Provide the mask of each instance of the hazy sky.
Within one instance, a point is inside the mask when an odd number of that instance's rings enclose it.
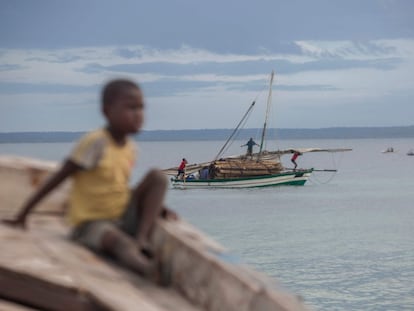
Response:
[[[414,1],[410,0],[296,0],[234,0],[164,0],[137,1],[131,0],[104,1],[100,0],[42,1],[0,0],[0,132],[14,131],[89,130],[104,124],[99,109],[99,92],[104,82],[114,77],[129,77],[140,83],[145,93],[147,106],[145,129],[231,128],[235,126],[252,101],[258,97],[257,106],[246,127],[260,127],[263,122],[268,81],[271,70],[276,72],[273,94],[273,110],[270,126],[286,128],[313,128],[339,126],[389,126],[414,124]]]

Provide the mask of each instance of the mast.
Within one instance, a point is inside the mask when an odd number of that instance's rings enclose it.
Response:
[[[221,156],[226,147],[229,143],[238,130],[241,125],[247,117],[254,106],[255,105],[255,101],[254,100],[236,127],[233,131],[232,133],[220,150],[216,156],[215,159],[216,160]]]
[[[267,101],[267,105],[265,118],[264,125],[263,127],[261,140],[259,154],[258,153],[258,158],[260,158],[261,154],[262,154],[264,141],[267,127],[268,116],[269,116],[272,98],[272,86],[274,75],[274,71],[272,70],[270,79],[269,88],[269,92]]]

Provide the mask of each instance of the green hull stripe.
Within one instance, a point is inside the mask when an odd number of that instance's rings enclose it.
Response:
[[[291,180],[293,181],[289,181],[278,183],[267,184],[261,185],[246,185],[245,187],[241,186],[224,185],[220,187],[220,186],[216,188],[232,188],[236,189],[247,188],[262,188],[269,187],[290,186],[303,186],[306,182],[306,180]],[[213,184],[205,184],[207,185],[202,185],[203,188],[215,187],[215,185]],[[181,186],[185,187],[186,183],[178,183],[180,184],[176,184],[176,186]],[[192,188],[192,185],[187,188]]]
[[[194,179],[186,180],[185,183],[213,183],[220,182],[220,183],[224,182],[241,181],[257,180],[278,177],[289,176],[302,177],[305,173],[310,173],[314,170],[312,169],[308,169],[310,170],[305,170],[301,171],[284,173],[280,174],[262,176],[248,177],[234,178],[212,179],[202,179],[204,180]],[[181,179],[175,179],[172,181],[181,183],[182,182],[184,183]]]
[[[274,184],[265,185],[255,186],[251,186],[248,188],[261,188],[268,187],[285,186],[290,186],[288,185],[297,186],[303,186],[306,182],[306,180],[299,180],[297,181],[291,181],[282,183]]]

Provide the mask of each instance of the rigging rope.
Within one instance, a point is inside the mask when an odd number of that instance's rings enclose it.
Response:
[[[237,138],[239,134],[241,129],[244,129],[244,127],[247,122],[247,121],[251,114],[252,110],[253,107],[260,95],[262,94],[266,87],[266,85],[265,84],[261,91],[257,94],[251,105],[245,114],[242,119],[236,127],[235,129],[222,147],[216,156],[214,160],[216,160],[220,158],[230,147]]]
[[[240,131],[236,131],[238,132],[235,132],[234,138],[229,142],[222,152],[219,153],[216,157],[217,160],[219,157],[220,156],[228,151],[228,150],[232,145],[237,138],[239,137]],[[240,129],[243,129],[245,125],[247,122],[248,118],[246,118],[242,124],[241,123]],[[249,117],[251,112],[250,110]]]
[[[335,160],[334,153],[331,153],[331,158],[335,172],[333,172],[327,180],[322,181],[315,176],[315,173],[310,176],[309,179],[311,181],[315,183],[316,184],[321,184],[321,185],[330,183],[336,175],[338,170],[339,165],[340,167],[340,161],[341,163],[344,155],[342,154],[344,153],[340,153],[340,159],[338,164]]]

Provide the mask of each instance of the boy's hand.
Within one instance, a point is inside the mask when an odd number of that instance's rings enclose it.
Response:
[[[16,227],[22,229],[26,229],[26,218],[20,217],[12,219],[2,219],[1,222],[3,224],[10,226]]]
[[[161,217],[167,220],[178,220],[179,218],[177,213],[172,210],[168,208],[164,207],[162,210],[161,215]]]

